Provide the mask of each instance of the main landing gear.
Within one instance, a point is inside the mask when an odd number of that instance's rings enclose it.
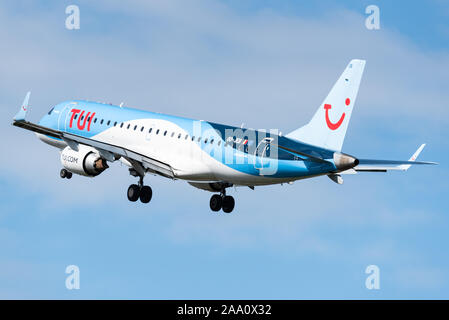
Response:
[[[231,213],[233,210],[235,205],[235,201],[233,197],[231,196],[226,196],[226,191],[227,190],[223,189],[220,194],[213,194],[210,200],[210,207],[212,211],[217,212],[221,209],[226,213]]]
[[[138,184],[133,184],[129,186],[127,193],[128,200],[132,202],[136,202],[139,198],[142,203],[148,203],[151,201],[152,197],[152,191],[151,187],[143,185],[143,178],[141,175]]]
[[[72,172],[69,171],[65,169],[61,169],[60,174],[60,176],[63,180],[64,178],[68,179],[71,179],[72,177]]]

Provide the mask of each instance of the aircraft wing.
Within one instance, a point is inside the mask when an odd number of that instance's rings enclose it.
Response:
[[[364,159],[359,159],[359,164],[355,167],[349,170],[344,171],[339,174],[354,174],[358,172],[385,172],[393,170],[406,171],[413,165],[434,165],[438,163],[433,162],[415,161],[425,146],[423,143],[411,157],[408,161],[386,160]]]
[[[165,177],[174,178],[173,170],[169,165],[122,147],[92,139],[42,126],[25,120],[26,115],[29,110],[28,102],[29,100],[30,92],[28,92],[23,104],[18,114],[15,116],[12,125],[31,131],[52,137],[64,140],[72,149],[77,150],[77,145],[81,144],[90,146],[98,150],[101,155],[107,159],[105,160],[113,161],[121,156],[127,159],[138,172],[142,172],[142,167]]]

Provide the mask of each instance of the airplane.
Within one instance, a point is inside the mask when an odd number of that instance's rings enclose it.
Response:
[[[226,193],[227,189],[233,186],[254,188],[258,186],[289,183],[297,180],[327,175],[334,183],[343,184],[343,174],[356,174],[360,172],[385,172],[393,170],[407,171],[411,165],[437,164],[433,162],[415,161],[424,147],[424,143],[407,161],[361,159],[341,151],[366,62],[359,59],[353,59],[349,63],[308,124],[285,135],[277,130],[257,130],[151,112],[123,106],[82,100],[71,100],[57,104],[36,124],[25,120],[29,107],[30,91],[26,95],[20,110],[13,119],[12,125],[35,132],[40,140],[60,150],[61,169],[60,178],[71,179],[73,174],[89,177],[97,176],[106,170],[112,162],[119,161],[127,166],[130,174],[139,179],[137,184],[130,185],[127,191],[128,201],[148,203],[152,200],[152,188],[144,184],[145,174],[159,175],[167,178],[186,181],[194,187],[214,193],[209,200],[210,210],[231,213],[235,206],[235,199]]]

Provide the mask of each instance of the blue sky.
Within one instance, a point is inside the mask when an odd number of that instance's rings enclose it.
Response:
[[[325,1],[319,3],[290,1],[132,1],[125,7],[118,1],[17,1],[0,4],[1,71],[0,100],[2,148],[0,183],[0,298],[194,298],[326,298],[449,298],[449,254],[447,250],[449,221],[447,203],[449,168],[447,164],[449,107],[449,7],[445,1],[429,1],[424,4],[390,1]],[[153,187],[153,201],[148,205],[128,203],[125,191],[134,180],[123,166],[115,165],[94,180],[75,176],[71,181],[59,179],[60,160],[56,151],[38,141],[34,135],[9,125],[27,90],[32,90],[30,119],[36,121],[54,104],[74,98],[113,102],[171,114],[257,128],[277,128],[286,133],[307,122],[351,58],[368,60],[343,151],[364,158],[407,159],[421,143],[428,143],[420,159],[440,162],[439,166],[411,168],[407,173],[365,174],[345,177],[345,184],[339,187],[326,177],[296,182],[290,186],[274,186],[232,191],[238,205],[231,215],[211,214],[208,205],[210,194],[183,183],[150,176],[146,181]],[[71,31],[64,29],[66,5],[77,3],[81,13],[81,30]],[[375,4],[380,7],[381,30],[373,31],[365,29],[365,6]],[[72,264],[80,266],[81,290],[65,289],[65,267]],[[365,267],[372,264],[380,266],[380,291],[365,289]]]

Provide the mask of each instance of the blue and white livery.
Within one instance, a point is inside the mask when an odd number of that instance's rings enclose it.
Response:
[[[121,106],[78,100],[67,101],[56,105],[36,124],[24,120],[29,109],[30,92],[28,92],[19,112],[14,118],[13,125],[35,132],[40,140],[59,149],[62,167],[60,177],[70,179],[73,173],[89,177],[95,177],[107,169],[112,162],[119,161],[128,166],[130,174],[139,178],[139,182],[128,187],[127,197],[131,201],[151,202],[152,189],[143,183],[144,176],[149,173],[186,181],[195,187],[216,193],[211,197],[210,208],[214,211],[232,212],[235,204],[233,196],[226,195],[226,188],[233,186],[246,186],[252,189],[256,186],[287,183],[297,180],[325,175],[338,184],[343,184],[342,174],[354,174],[361,171],[384,172],[391,170],[406,170],[413,164],[435,164],[431,162],[417,162],[416,158],[425,146],[423,144],[408,161],[358,159],[341,151],[365,66],[365,61],[355,59],[350,62],[308,124],[284,136],[275,130],[254,130],[156,113]]]

